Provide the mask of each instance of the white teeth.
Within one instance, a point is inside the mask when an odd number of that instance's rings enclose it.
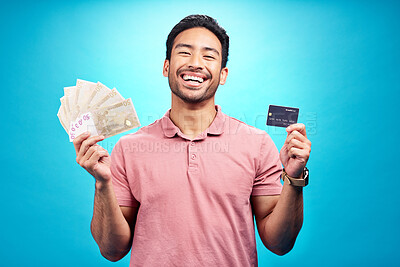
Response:
[[[201,83],[204,81],[203,78],[195,76],[185,75],[184,74],[183,78],[186,82],[188,79],[195,80]]]

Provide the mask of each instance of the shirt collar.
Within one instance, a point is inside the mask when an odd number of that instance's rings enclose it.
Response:
[[[222,114],[221,108],[219,105],[215,105],[215,107],[217,111],[217,113],[213,121],[209,127],[201,134],[199,135],[205,137],[206,134],[217,135],[221,135],[224,131],[224,127],[226,116],[223,112]],[[180,129],[174,124],[170,118],[170,113],[171,109],[169,109],[164,115],[161,119],[161,125],[165,136],[169,137],[173,137],[178,133],[180,133]]]

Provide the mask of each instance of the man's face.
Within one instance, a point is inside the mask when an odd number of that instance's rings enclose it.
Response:
[[[210,31],[204,28],[197,27],[186,30],[177,35],[174,41],[171,53],[171,59],[164,62],[163,75],[168,78],[170,87],[173,94],[177,96],[185,102],[190,103],[199,103],[214,96],[219,84],[224,84],[229,70],[226,67],[221,70],[222,54],[222,47],[218,38]]]

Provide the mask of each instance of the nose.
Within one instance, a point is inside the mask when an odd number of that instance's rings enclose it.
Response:
[[[193,53],[189,60],[188,65],[189,68],[198,69],[203,69],[203,63],[201,57],[198,53]]]

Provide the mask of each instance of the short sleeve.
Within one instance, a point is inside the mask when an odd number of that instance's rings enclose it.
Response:
[[[120,139],[117,143],[112,151],[111,156],[111,170],[113,186],[116,197],[118,202],[120,206],[129,206],[136,207],[140,204],[134,197],[131,192],[128,179],[126,173],[124,154],[124,152]]]
[[[279,195],[282,189],[282,185],[280,180],[280,176],[282,171],[282,165],[280,159],[278,150],[269,135],[265,133],[262,138],[262,142],[260,145],[260,151],[259,156],[257,160],[256,175],[253,185],[252,196],[263,195]]]

